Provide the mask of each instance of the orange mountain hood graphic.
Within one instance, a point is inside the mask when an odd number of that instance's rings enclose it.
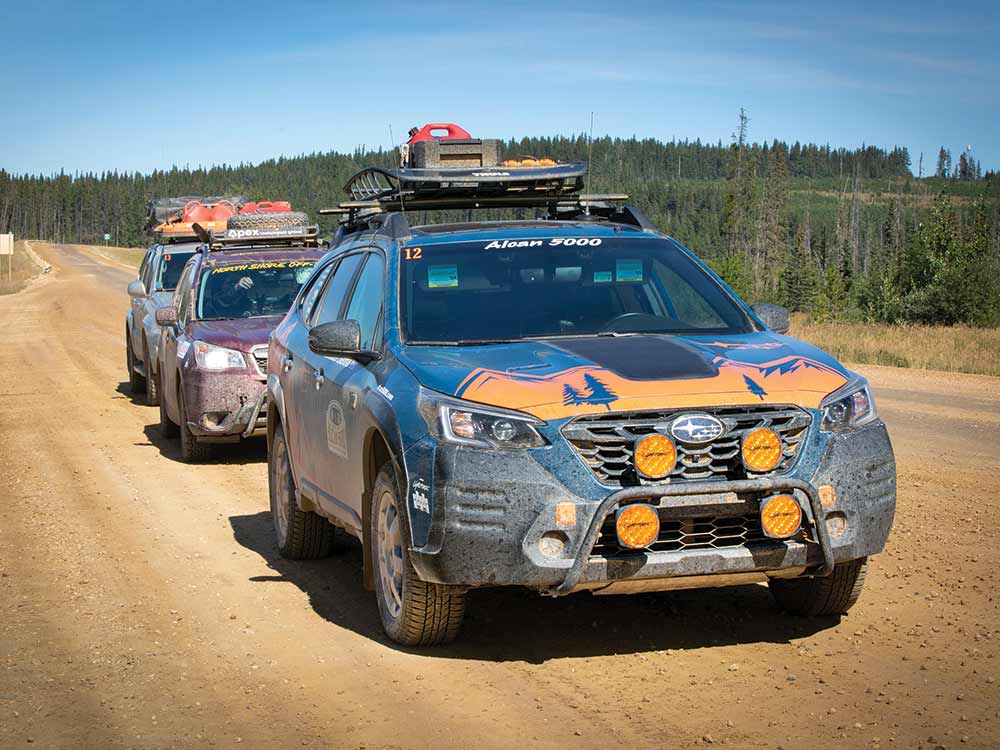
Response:
[[[829,355],[799,341],[767,332],[719,338],[698,338],[648,334],[632,336],[555,339],[476,347],[405,347],[400,357],[426,387],[471,401],[529,413],[541,419],[550,420],[588,414],[660,408],[692,408],[724,405],[793,404],[815,409],[824,397],[847,382],[849,373]]]

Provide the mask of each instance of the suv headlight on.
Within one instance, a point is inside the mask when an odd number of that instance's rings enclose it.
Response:
[[[246,361],[242,353],[238,351],[213,345],[202,341],[194,341],[192,345],[194,350],[196,363],[199,368],[210,370],[220,370],[246,367]]]
[[[525,413],[495,408],[443,396],[421,388],[418,404],[418,409],[433,436],[444,442],[487,448],[528,448],[546,445],[547,441],[535,428],[545,423]]]
[[[835,432],[856,428],[874,421],[878,417],[869,385],[864,378],[858,377],[847,385],[826,397],[821,404],[823,415],[821,430]]]

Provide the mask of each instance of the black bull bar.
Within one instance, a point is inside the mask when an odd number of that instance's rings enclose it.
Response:
[[[823,557],[822,566],[809,575],[821,577],[828,576],[833,572],[834,562],[828,531],[821,514],[822,510],[817,490],[808,482],[794,478],[756,478],[758,479],[685,483],[674,485],[651,485],[622,489],[606,497],[599,506],[581,543],[580,552],[561,583],[545,592],[556,597],[570,593],[578,584],[601,529],[608,515],[623,502],[631,500],[697,495],[711,495],[728,492],[777,492],[797,489],[808,497],[813,522]]]

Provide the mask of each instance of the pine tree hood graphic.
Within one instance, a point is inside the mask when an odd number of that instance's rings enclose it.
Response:
[[[401,360],[425,387],[475,402],[523,411],[547,420],[590,414],[658,408],[693,408],[726,405],[792,404],[815,409],[824,397],[847,382],[850,373],[826,353],[794,339],[767,332],[725,337],[680,337],[655,334],[615,337],[565,338],[484,346],[406,346],[398,353]]]

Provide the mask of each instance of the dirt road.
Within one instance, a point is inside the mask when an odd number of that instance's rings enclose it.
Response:
[[[1000,379],[867,368],[881,410],[891,430],[899,465],[899,509],[888,551],[874,560],[862,601],[845,619],[792,619],[777,613],[764,586],[626,597],[576,596],[554,601],[519,591],[475,592],[463,638],[454,646],[420,652],[394,648],[381,635],[374,598],[361,588],[358,546],[325,561],[292,565],[277,557],[266,507],[265,446],[228,449],[212,464],[190,466],[178,462],[175,442],[160,440],[156,411],[126,396],[123,344],[125,285],[133,274],[86,250],[35,245],[54,271],[18,294],[0,300],[0,747],[120,748],[221,747],[437,748],[778,747],[840,748],[997,747],[1000,728],[1000,576]]]

